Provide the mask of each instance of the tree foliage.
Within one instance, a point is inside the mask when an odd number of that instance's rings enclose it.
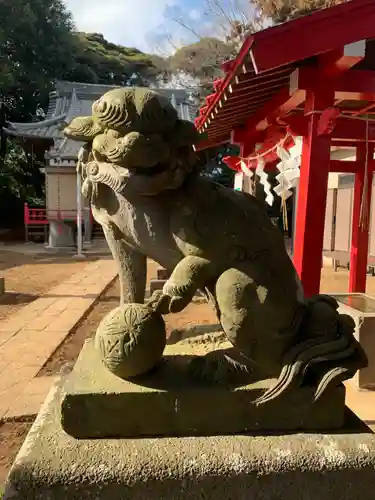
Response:
[[[239,149],[237,145],[225,144],[218,147],[211,148],[201,151],[197,154],[198,160],[198,165],[201,169],[201,175],[210,179],[227,187],[233,188],[235,172],[226,166],[222,159],[226,156],[237,155],[239,154]]]
[[[135,48],[125,48],[109,42],[101,34],[93,33],[89,34],[74,32],[71,16],[62,0],[1,0],[0,5],[0,96],[7,101],[10,119],[16,121],[30,121],[36,119],[35,111],[38,104],[45,109],[54,79],[63,79],[90,83],[115,84],[123,85],[136,73],[144,84],[155,78],[159,71],[154,65],[150,57]]]
[[[207,37],[200,40],[193,44],[185,46],[177,50],[169,59],[169,72],[174,73],[180,71],[192,75],[200,80],[202,85],[207,85],[211,88],[214,79],[220,77],[222,73],[221,68],[221,63],[230,58],[233,53],[233,46],[221,40]]]
[[[1,0],[0,5],[0,17],[1,21],[0,30],[0,95],[8,102],[11,118],[18,120],[32,120],[34,115],[37,103],[45,107],[47,102],[52,80],[59,77],[66,67],[70,55],[72,22],[70,16],[61,0]]]
[[[34,205],[43,205],[44,195],[44,177],[40,170],[41,164],[35,164],[35,157],[30,153],[26,153],[24,149],[20,145],[7,140],[7,153],[4,159],[0,159],[0,221],[1,227],[15,227],[22,218],[23,212],[23,203],[26,201]]]
[[[159,68],[155,66],[151,56],[143,53],[138,49],[124,47],[108,42],[100,33],[73,33],[72,37],[74,50],[70,57],[69,65],[64,73],[64,79],[74,81],[80,81],[90,83],[95,83],[119,85],[126,85],[134,73],[141,79],[140,83],[146,85],[155,79],[159,72]]]
[[[323,8],[327,8],[342,3],[348,0],[254,0],[262,18],[267,19],[271,19],[273,23],[278,24]]]
[[[0,165],[0,200],[3,196],[5,191],[8,191],[19,198],[32,200],[39,203],[43,199],[44,193],[41,183],[43,176],[38,167],[35,170],[34,159],[31,153],[26,153],[21,145],[13,143],[8,139],[7,150],[7,154],[4,161]],[[37,167],[43,166],[38,164]]]

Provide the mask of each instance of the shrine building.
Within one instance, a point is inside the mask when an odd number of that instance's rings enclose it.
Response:
[[[225,158],[226,163],[237,172],[236,179],[237,186],[254,179],[263,184],[266,202],[272,204],[277,195],[284,201],[296,191],[296,215],[293,260],[304,286],[306,295],[310,296],[319,292],[323,250],[325,246],[337,256],[337,246],[347,253],[350,264],[349,292],[365,292],[368,259],[369,239],[375,255],[375,228],[370,239],[370,227],[375,224],[371,202],[373,187],[375,132],[375,2],[371,0],[352,0],[250,35],[244,42],[236,58],[223,64],[224,77],[214,82],[214,93],[208,96],[195,122],[203,140],[195,147],[200,150],[229,142],[240,146],[240,156]],[[278,184],[272,188],[267,173],[276,171]],[[345,182],[351,193],[343,194]]]

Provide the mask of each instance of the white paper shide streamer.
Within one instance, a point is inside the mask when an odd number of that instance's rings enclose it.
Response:
[[[282,145],[277,146],[277,153],[280,159],[280,161],[276,167],[279,173],[276,177],[278,184],[274,189],[275,193],[284,200],[288,199],[292,194],[291,188],[292,189],[297,186],[300,175],[300,167],[302,144],[302,140],[295,139],[295,145],[288,151],[284,149]]]
[[[243,188],[244,174],[243,172],[238,172],[235,174],[234,181],[234,189],[240,191],[242,191]]]
[[[249,161],[257,161],[255,173],[259,178],[260,182],[263,186],[266,197],[265,202],[272,207],[274,200],[274,196],[272,192],[271,185],[268,179],[268,174],[264,171],[265,164],[265,160],[263,156],[272,151],[276,151],[281,161],[277,165],[277,169],[279,173],[276,177],[278,184],[273,190],[275,194],[282,198],[284,205],[286,200],[292,195],[292,189],[297,186],[300,175],[300,167],[302,151],[302,137],[294,137],[293,139],[295,144],[288,151],[284,148],[285,138],[277,145],[266,152],[253,157],[249,157],[240,161],[241,172],[239,176],[243,174],[250,178],[254,178],[254,173],[249,167]],[[239,178],[237,182],[239,185]]]
[[[255,171],[256,175],[258,175],[260,179],[260,184],[263,185],[264,190],[266,197],[265,199],[266,203],[272,206],[274,199],[274,197],[271,190],[271,185],[268,180],[268,175],[264,170],[265,163],[263,158],[259,157],[261,158],[258,158],[258,163]]]
[[[244,160],[241,160],[240,165],[242,171],[245,175],[251,179],[252,178],[254,174],[253,172],[248,166]]]

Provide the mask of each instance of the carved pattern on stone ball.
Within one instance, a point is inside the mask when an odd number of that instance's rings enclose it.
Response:
[[[96,346],[104,364],[111,372],[120,377],[127,378],[138,376],[148,372],[161,360],[166,343],[166,334],[164,321],[161,315],[144,304],[127,304],[111,311],[101,322],[96,333]]]

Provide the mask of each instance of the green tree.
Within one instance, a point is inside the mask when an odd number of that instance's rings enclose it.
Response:
[[[71,17],[62,0],[1,0],[0,5],[0,17],[1,21],[0,30],[0,96],[7,101],[10,109],[10,118],[14,120],[27,121],[34,119],[37,104],[45,107],[48,100],[48,96],[54,79],[60,77],[69,63],[72,44],[71,32],[72,26]]]
[[[22,221],[23,215],[23,205],[25,201],[33,205],[43,205],[44,197],[44,177],[40,170],[41,165],[35,163],[35,157],[30,153],[26,153],[21,146],[12,142],[8,138],[6,146],[6,153],[4,158],[0,160],[0,223],[1,227],[15,227]]]
[[[238,155],[240,149],[236,146],[230,144],[226,144],[221,146],[207,149],[198,153],[198,165],[200,166],[202,175],[211,179],[218,183],[230,188],[233,188],[234,184],[234,178],[235,172],[231,169],[222,161],[225,156]]]
[[[135,48],[129,48],[114,44],[107,41],[102,34],[96,33],[84,33],[78,32],[72,34],[73,51],[70,57],[69,64],[63,74],[63,78],[67,80],[94,83],[118,85],[126,85],[133,74],[137,75],[142,83],[147,85],[149,82],[154,80],[161,70],[154,63],[152,57]]]
[[[210,37],[206,37],[193,44],[185,46],[175,52],[169,59],[169,71],[173,73],[178,71],[182,71],[199,79],[202,86],[211,90],[212,86],[213,80],[222,76],[221,63],[230,58],[233,53],[233,47],[230,43]]]
[[[27,154],[21,146],[12,142],[8,138],[7,143],[7,152],[5,156],[4,161],[0,163],[0,201],[5,191],[8,191],[17,197],[39,205],[44,196],[44,192],[41,186],[41,180],[43,176],[39,169],[42,165],[38,164],[34,165],[35,159],[31,153]]]

